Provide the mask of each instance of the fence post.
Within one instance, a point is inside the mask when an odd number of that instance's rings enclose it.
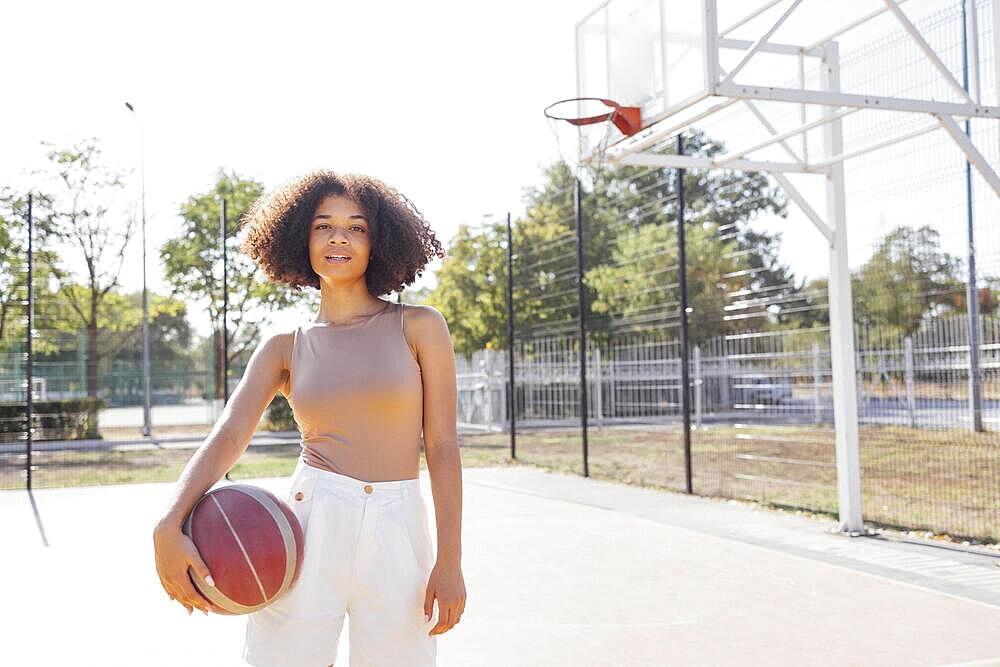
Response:
[[[609,365],[609,414],[612,419],[616,416],[616,404],[615,400],[616,386],[616,374],[618,365],[616,364],[617,353],[613,342],[609,349],[610,354]]]
[[[504,413],[508,411],[510,404],[509,402],[510,398],[508,392],[508,377],[504,374],[503,377],[498,377],[498,386],[500,393],[501,405],[504,406],[501,410],[499,417],[500,431],[509,430],[508,416]],[[498,355],[501,363],[505,368],[508,364],[509,358],[509,352],[506,350],[500,350]]]
[[[530,359],[536,350],[533,345],[530,352],[526,351],[524,355],[524,415],[525,419],[535,414],[535,404],[533,400],[534,389],[532,387],[535,377],[535,363]]]
[[[486,375],[485,388],[485,402],[486,422],[487,432],[492,432],[494,424],[493,399],[493,375],[494,357],[493,350],[486,350],[485,361],[486,361],[485,368]]]
[[[822,415],[821,390],[820,388],[822,376],[821,365],[821,352],[819,343],[814,341],[812,345],[812,353],[813,379],[814,385],[813,389],[814,407],[814,423],[819,425],[822,421]]]
[[[599,345],[594,345],[594,358],[593,362],[594,368],[595,400],[596,404],[595,409],[597,422],[600,426],[604,426],[603,403],[602,378],[601,351]]]
[[[980,356],[980,346],[981,332],[974,232],[972,164],[966,159],[965,164],[967,243],[967,326],[969,373],[969,407],[973,430],[977,432],[984,432],[982,393],[982,372]],[[976,14],[976,4],[974,0],[964,0],[961,6],[963,19],[962,44],[963,88],[968,92],[971,88],[974,99],[979,100],[980,96],[978,33]],[[965,135],[972,136],[970,119],[966,118],[964,125]]]
[[[699,345],[695,345],[693,351],[694,373],[696,426],[701,427],[702,423],[703,403],[703,383],[701,359],[701,350]]]
[[[731,389],[730,384],[731,382],[728,355],[728,351],[724,337],[721,345],[720,368],[720,375],[719,379],[720,387],[720,401],[721,403],[720,410],[728,412],[732,410]]]
[[[915,406],[914,363],[914,355],[913,351],[912,338],[908,336],[904,338],[904,354],[906,395],[906,399],[910,428],[916,428]]]
[[[864,400],[864,389],[865,373],[867,369],[865,365],[865,359],[861,350],[856,352],[857,398],[857,411],[859,420],[864,417],[864,411],[865,407]]]

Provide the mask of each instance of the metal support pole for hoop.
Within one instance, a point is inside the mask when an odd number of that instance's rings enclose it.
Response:
[[[834,228],[830,247],[829,312],[830,324],[832,384],[836,441],[835,449],[839,511],[839,524],[832,532],[852,536],[864,535],[866,530],[863,523],[858,432],[857,386],[853,307],[848,256],[844,169],[842,161],[831,165],[826,175],[827,222]],[[839,54],[836,42],[827,42],[824,46],[824,60],[821,74],[824,90],[840,91]],[[827,156],[843,154],[843,139],[840,118],[824,125],[824,146]],[[835,111],[827,106],[822,113],[830,115]]]

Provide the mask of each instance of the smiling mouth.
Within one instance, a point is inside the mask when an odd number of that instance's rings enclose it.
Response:
[[[332,255],[328,256],[325,256],[325,261],[333,263],[345,263],[349,262],[351,258],[348,256],[341,256],[339,257]]]

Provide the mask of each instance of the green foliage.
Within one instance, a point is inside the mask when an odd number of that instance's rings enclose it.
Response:
[[[291,407],[287,399],[282,393],[277,392],[267,407],[265,413],[265,422],[266,430],[275,431],[294,431],[298,429]]]
[[[437,286],[423,302],[436,308],[446,316],[456,354],[469,354],[484,347],[496,345],[506,333],[506,289],[505,248],[500,245],[501,235],[505,235],[505,224],[488,224],[477,230],[463,224],[451,242],[441,268],[436,274]]]
[[[967,297],[963,261],[940,249],[940,233],[931,226],[925,225],[918,228],[898,226],[885,235],[877,244],[873,254],[852,276],[852,292],[855,322],[881,329],[885,334],[906,336],[915,333],[929,317],[965,312]],[[997,310],[996,291],[986,287],[979,290],[981,314],[989,314]],[[807,287],[811,301],[825,301],[828,281],[824,278],[811,281]],[[803,317],[802,324],[809,327],[818,316],[811,316],[808,322]],[[987,277],[985,283],[994,284],[996,279]]]
[[[28,267],[27,257],[28,249],[27,237],[28,195],[0,185],[0,351],[9,349],[11,342],[24,340],[27,323],[25,307],[21,302],[24,298]],[[52,198],[43,193],[33,193],[32,212],[35,239],[32,249],[36,259],[32,268],[35,286],[46,286],[52,277],[49,267],[55,260],[54,253],[43,246],[42,242],[51,227]],[[36,311],[34,325],[40,330],[48,313]]]
[[[100,398],[84,397],[85,398],[33,401],[32,407],[33,423],[37,426],[33,437],[35,441],[74,439],[101,439],[96,416],[98,411],[107,407],[106,401]],[[24,402],[0,404],[0,441],[12,441],[24,434],[24,426],[27,422],[27,406]],[[22,389],[22,401],[25,394]]]
[[[586,273],[585,281],[598,295],[590,305],[594,314],[614,313],[616,317],[637,321],[668,318],[676,323],[680,303],[675,299],[664,302],[662,284],[675,282],[678,263],[676,226],[656,225],[644,225],[619,235],[616,246],[607,263],[602,264]],[[686,229],[687,281],[691,310],[688,317],[691,344],[700,342],[720,333],[720,316],[728,302],[727,293],[737,287],[735,281],[721,277],[738,269],[738,263],[730,256],[737,243],[730,239],[720,240],[717,225],[707,223]]]
[[[255,310],[270,312],[302,303],[302,293],[269,280],[250,258],[238,250],[239,240],[236,236],[240,219],[255,200],[263,194],[264,186],[257,181],[220,169],[213,187],[206,192],[193,195],[180,207],[181,223],[180,235],[160,246],[160,256],[166,282],[171,286],[171,297],[181,293],[186,301],[205,302],[208,316],[216,327],[213,343],[216,398],[223,396],[220,322],[223,305],[221,230],[221,201],[226,199],[227,225],[226,244],[228,305],[227,320],[228,355],[231,363],[249,355],[257,344],[263,320],[247,317]]]
[[[109,376],[121,381],[128,373],[119,372],[124,368],[140,368],[142,336],[142,289],[123,293],[118,274],[135,225],[135,205],[124,190],[123,174],[102,164],[100,148],[95,140],[83,140],[68,148],[56,148],[47,143],[47,168],[36,172],[36,182],[47,189],[33,192],[32,211],[34,231],[34,312],[32,352],[43,364],[35,368],[38,376],[48,375],[54,382],[67,382],[65,368],[84,367],[87,393],[109,388]],[[5,348],[24,346],[25,308],[13,301],[23,298],[27,267],[27,194],[4,188],[0,191],[0,339]],[[189,352],[191,333],[186,317],[186,304],[177,300],[150,292],[148,313],[154,390],[178,381],[176,376],[194,365]],[[75,380],[68,380],[70,389],[78,390]]]
[[[919,228],[900,226],[888,233],[879,243],[871,257],[852,278],[855,308],[855,319],[860,322],[887,327],[905,335],[917,330],[925,316],[956,309],[959,303],[964,303],[964,286],[958,278],[962,265],[961,260],[939,249],[939,232],[926,225]]]
[[[96,396],[99,388],[98,367],[102,360],[115,354],[134,332],[129,317],[122,317],[123,296],[114,289],[120,286],[120,271],[136,225],[135,206],[124,193],[124,173],[104,165],[97,139],[83,139],[68,147],[58,148],[47,142],[47,167],[35,173],[43,185],[40,189],[34,265],[58,284],[58,291],[44,302],[43,317],[34,326],[50,336],[85,330],[86,390],[88,396]],[[58,339],[49,345],[43,336],[33,351],[38,354],[60,351]],[[47,284],[36,281],[34,286],[41,297]],[[15,207],[23,209],[23,203],[17,202]]]
[[[239,219],[256,199],[264,193],[264,187],[260,183],[220,169],[215,183],[209,191],[191,196],[181,205],[179,213],[182,219],[180,235],[164,244],[159,251],[164,268],[166,281],[173,286],[175,292],[183,292],[191,298],[206,298],[210,301],[209,310],[214,314],[221,306],[221,273],[218,268],[221,264],[221,202],[224,197],[227,202],[227,259],[230,269],[227,279],[231,291],[239,293],[239,288],[252,284],[260,278],[254,275],[254,264],[231,247],[235,245],[233,235],[238,228]]]
[[[584,286],[589,328],[596,337],[627,319],[635,326],[678,319],[675,170],[622,166],[607,168],[594,185],[582,193]],[[778,261],[779,237],[750,229],[750,223],[763,212],[785,215],[785,199],[764,175],[722,171],[687,171],[685,175],[689,301],[692,338],[694,342],[746,327],[743,320],[724,318],[731,293],[766,288],[771,296],[790,295],[793,302],[797,291],[792,273]],[[574,174],[566,164],[555,163],[544,170],[541,184],[524,189],[526,212],[513,225],[516,320],[518,329],[557,326],[570,320],[577,312]],[[450,247],[434,292],[429,299],[449,318],[458,352],[506,346],[506,224],[495,222],[474,230],[464,226]],[[688,141],[686,152],[712,155],[724,149],[697,132]],[[752,325],[780,324],[788,319],[779,311]]]
[[[688,170],[684,174],[690,334],[693,344],[727,333],[750,329],[811,328],[827,324],[826,279],[799,281],[779,258],[780,234],[762,233],[750,224],[762,213],[786,215],[786,200],[764,173]],[[584,287],[589,329],[596,338],[613,327],[669,326],[678,324],[678,297],[675,170],[625,166],[606,168],[601,175],[589,174],[592,187],[583,192]],[[926,316],[966,310],[966,294],[960,260],[940,250],[938,232],[927,226],[919,228],[900,227],[885,235],[872,256],[852,278],[856,320],[905,334],[915,331]],[[568,166],[560,162],[545,169],[541,184],[525,189],[526,213],[514,223],[516,321],[519,328],[546,328],[570,321],[577,311],[574,176]],[[462,229],[439,276],[439,285],[430,299],[450,318],[460,320],[457,337],[464,351],[505,345],[506,234],[503,225],[488,225],[478,230]],[[978,297],[983,314],[997,312],[1000,281],[986,276]],[[724,150],[699,132],[687,139],[686,153],[711,156]]]

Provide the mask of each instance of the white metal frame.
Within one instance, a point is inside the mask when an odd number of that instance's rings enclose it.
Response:
[[[954,77],[900,7],[907,0],[883,0],[885,6],[838,28],[811,45],[776,44],[768,39],[799,6],[802,0],[769,0],[721,32],[717,25],[717,0],[700,0],[703,22],[704,90],[670,106],[653,119],[644,119],[645,129],[632,137],[622,138],[606,147],[605,161],[609,163],[676,168],[747,170],[770,173],[829,243],[830,270],[829,293],[839,515],[838,531],[852,535],[864,534],[859,459],[857,397],[852,299],[848,255],[843,162],[847,160],[942,128],[1000,198],[1000,177],[959,126],[955,118],[979,118],[1000,121],[1000,107],[984,105],[980,100],[978,71],[971,71],[970,95]],[[845,93],[839,87],[839,56],[836,38],[887,12],[891,13],[962,101],[956,102]],[[737,103],[743,103],[772,136],[768,139],[712,158],[654,153],[646,150],[689,126]],[[844,151],[841,119],[863,110],[884,110],[927,114],[932,122],[925,126],[868,145]],[[736,80],[748,62],[761,51],[799,57],[799,89],[768,86]],[[766,100],[801,104],[803,123],[794,129],[779,133],[754,101]],[[825,220],[786,176],[787,172],[824,176],[826,187]],[[754,42],[729,38],[727,34],[781,3],[786,7],[774,23]],[[806,89],[803,76],[805,58],[821,58],[822,89]],[[822,127],[826,156],[812,161],[805,148],[805,132]],[[738,65],[728,74],[719,65],[720,48],[746,51]],[[790,162],[754,159],[751,155],[777,143],[792,158]],[[804,109],[807,104],[822,106],[822,118],[806,123]],[[969,36],[970,63],[978,63],[978,35],[974,29]],[[1000,72],[1000,18],[995,7],[996,28],[994,32],[997,67]],[[969,23],[975,26],[975,1],[965,0]],[[801,155],[786,140],[803,135]],[[578,30],[585,21],[610,3],[606,1],[578,24]],[[665,65],[663,95],[667,88]],[[595,155],[581,155],[583,162]],[[665,11],[661,0],[661,24]],[[578,91],[582,82],[578,67]]]

